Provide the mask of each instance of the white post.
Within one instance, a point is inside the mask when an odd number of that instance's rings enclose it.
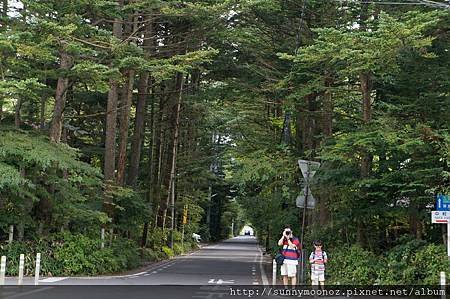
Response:
[[[2,256],[1,258],[0,271],[0,285],[4,285],[5,283],[6,264],[6,256]]]
[[[24,262],[24,254],[20,254],[19,265],[19,270],[18,285],[22,285],[23,281]]]
[[[9,236],[8,243],[12,243],[13,239],[14,229],[14,225],[10,225],[9,232]]]
[[[445,299],[446,297],[445,291],[446,289],[446,274],[443,270],[441,273],[440,271],[440,280],[441,290],[443,290],[444,291],[441,297],[443,298],[441,299]]]
[[[447,222],[447,254],[449,260],[450,258],[450,222]]]
[[[109,230],[109,246],[111,246],[113,242],[113,238],[114,230],[115,229],[111,228]]]
[[[37,253],[36,258],[35,275],[34,285],[38,285],[39,283],[40,266],[41,258],[41,253]]]
[[[276,284],[276,280],[277,268],[277,264],[275,260],[276,259],[273,259],[272,280],[272,285],[275,286]]]
[[[103,250],[105,243],[104,245],[105,237],[105,229],[103,228],[101,228],[101,247]]]

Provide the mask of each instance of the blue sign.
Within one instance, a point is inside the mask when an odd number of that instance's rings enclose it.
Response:
[[[450,199],[449,195],[445,195],[439,194],[438,196],[437,194],[436,205],[436,210],[439,211],[450,211]]]

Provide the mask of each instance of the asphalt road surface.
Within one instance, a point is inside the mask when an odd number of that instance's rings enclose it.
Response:
[[[269,283],[264,270],[262,253],[254,236],[240,236],[216,244],[205,246],[199,250],[189,254],[158,263],[138,272],[125,275],[92,277],[62,277],[40,278],[39,287],[31,286],[34,282],[33,278],[25,278],[23,287],[17,287],[17,278],[7,278],[6,282],[7,286],[0,289],[0,298],[10,299],[17,298],[61,298],[65,299],[80,298],[181,298],[224,298],[228,297],[237,298],[231,290],[236,286],[255,287],[261,287]]]
[[[281,286],[270,286],[267,277],[271,278],[271,273],[265,273],[263,256],[255,238],[248,236],[240,236],[217,244],[206,246],[196,252],[152,265],[147,268],[125,275],[94,277],[60,277],[42,278],[39,282],[39,286],[33,286],[34,278],[24,278],[24,286],[17,286],[17,278],[7,278],[5,287],[0,287],[0,299],[106,299],[167,299],[190,298],[196,299],[245,298],[395,298],[387,296],[362,296],[354,293],[345,295],[340,294],[316,297],[298,293],[305,290],[304,286],[296,289],[297,294],[291,290],[286,290]],[[415,298],[443,298],[440,296],[421,296]]]

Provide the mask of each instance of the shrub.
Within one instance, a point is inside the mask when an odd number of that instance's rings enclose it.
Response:
[[[139,248],[137,247],[136,243],[131,240],[125,239],[118,239],[113,242],[111,247],[115,255],[119,260],[121,264],[119,265],[123,268],[130,269],[139,266],[140,262]]]
[[[174,251],[170,248],[166,246],[162,246],[162,253],[163,251],[165,255],[170,258],[174,256]]]
[[[415,271],[414,267],[412,267],[411,262],[415,254],[421,247],[425,245],[425,242],[414,239],[408,239],[404,237],[399,240],[399,244],[385,253],[386,266],[379,272],[379,279],[380,283],[385,285],[408,284],[413,284],[417,283]]]
[[[343,247],[333,250],[331,255],[327,252],[329,260],[327,267],[327,275],[331,284],[363,285],[372,285],[377,283],[377,275],[384,264],[376,255],[369,251],[365,250],[359,246],[354,245],[350,247]]]
[[[415,271],[417,284],[430,285],[438,285],[440,281],[439,276],[440,271],[448,271],[450,266],[450,262],[447,257],[446,247],[442,245],[428,244],[416,252],[412,260],[412,264],[415,268]]]
[[[141,252],[141,256],[143,261],[147,261],[152,262],[161,260],[164,258],[164,254],[161,252],[155,251],[152,249],[148,248],[144,248]]]
[[[155,228],[148,236],[148,243],[149,247],[155,249],[159,249],[166,244],[167,244],[167,233],[165,232],[160,228]]]
[[[7,275],[18,276],[19,254],[25,254],[25,264],[24,275],[33,275],[35,268],[35,259],[37,251],[41,253],[41,275],[46,276],[83,275],[93,275],[117,272],[136,267],[140,264],[140,258],[137,247],[134,242],[126,239],[119,239],[115,240],[112,246],[100,249],[100,240],[90,238],[84,235],[78,235],[66,233],[56,235],[51,238],[45,240],[21,242],[16,241],[11,244],[0,246],[0,255],[7,255]]]
[[[181,243],[174,243],[173,245],[173,249],[174,255],[179,255],[183,253],[184,252],[184,248],[181,245]]]

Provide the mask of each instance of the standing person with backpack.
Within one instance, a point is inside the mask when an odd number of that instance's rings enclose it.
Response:
[[[282,246],[281,253],[284,257],[283,265],[282,263],[281,268],[281,274],[283,277],[283,283],[286,288],[289,284],[289,277],[291,280],[291,284],[294,289],[297,283],[296,276],[297,270],[298,260],[300,256],[298,251],[302,248],[298,238],[294,236],[291,229],[289,225],[286,225],[281,238],[278,242],[278,246]]]
[[[322,289],[324,289],[325,283],[325,265],[328,260],[326,252],[322,250],[323,243],[319,239],[313,242],[315,249],[311,254],[309,258],[311,265],[311,280],[313,286],[321,285]]]

